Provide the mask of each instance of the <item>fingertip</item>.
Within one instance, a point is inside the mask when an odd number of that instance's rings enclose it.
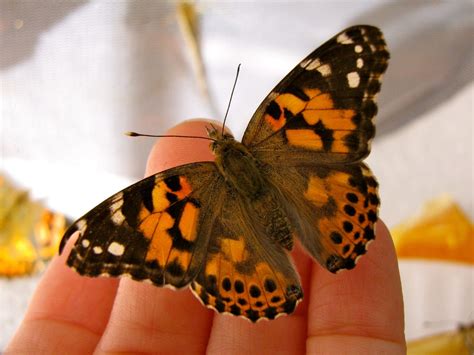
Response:
[[[169,138],[164,137],[157,140],[150,152],[147,163],[146,172],[146,176],[177,166],[189,163],[203,161],[213,161],[214,157],[209,147],[210,141],[201,139],[169,137]],[[169,129],[165,134],[172,135],[181,135],[203,137],[208,137],[206,128],[211,128],[211,124],[215,127],[223,124],[218,121],[202,119],[187,120]]]

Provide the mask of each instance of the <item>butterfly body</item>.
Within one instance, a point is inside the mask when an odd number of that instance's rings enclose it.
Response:
[[[211,131],[209,137],[215,139],[215,142],[211,143],[211,149],[215,155],[215,162],[226,183],[227,193],[227,198],[238,198],[242,200],[241,205],[250,208],[249,214],[256,216],[265,228],[265,233],[262,237],[267,237],[273,240],[291,251],[293,244],[291,233],[290,223],[282,206],[282,201],[277,190],[271,188],[268,180],[265,176],[265,171],[268,171],[264,164],[256,159],[246,147],[241,143],[235,140],[231,135],[227,134],[219,136],[216,131]]]
[[[381,32],[373,26],[354,26],[339,33],[308,56],[283,79],[264,100],[253,116],[241,142],[213,127],[207,130],[216,161],[182,165],[153,175],[112,196],[82,217],[66,232],[61,243],[61,252],[69,238],[78,230],[79,236],[66,263],[84,276],[128,276],[139,281],[148,281],[157,286],[190,287],[204,304],[220,312],[241,316],[253,321],[265,318],[270,319],[293,312],[303,293],[299,278],[288,253],[297,238],[310,256],[332,273],[353,268],[375,236],[374,229],[380,202],[377,191],[378,185],[371,171],[361,160],[370,153],[370,142],[375,132],[373,119],[377,111],[375,96],[380,89],[380,79],[387,66],[389,56]]]

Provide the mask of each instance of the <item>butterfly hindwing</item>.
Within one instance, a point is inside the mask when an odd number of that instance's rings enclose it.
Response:
[[[243,138],[243,144],[247,146],[257,158],[266,161],[297,160],[301,162],[314,161],[321,163],[344,163],[358,161],[365,157],[370,151],[369,144],[375,133],[375,127],[372,121],[377,111],[374,98],[380,89],[380,79],[387,66],[389,56],[382,34],[377,28],[370,26],[356,26],[347,29],[335,36],[308,56],[281,81],[262,103],[252,118]]]
[[[265,233],[261,220],[257,218],[247,209],[238,196],[226,200],[221,214],[215,221],[208,252],[203,268],[192,285],[194,291],[204,304],[220,312],[225,312],[244,317],[254,322],[262,318],[273,319],[279,315],[292,313],[303,296],[299,278],[286,251],[270,239]]]
[[[61,244],[61,251],[71,235],[78,230],[80,234],[66,262],[81,274],[89,276],[120,276],[125,275],[137,280],[149,280],[157,286],[169,285],[176,287],[182,287],[188,284],[196,275],[206,254],[215,210],[209,207],[213,199],[221,190],[222,179],[213,162],[190,164],[171,169],[144,179],[109,198],[77,221],[66,233]]]
[[[364,163],[350,165],[330,168],[317,165],[288,166],[278,172],[269,173],[268,179],[275,187],[282,192],[283,203],[287,208],[287,212],[295,228],[295,232],[304,247],[314,259],[331,272],[336,272],[342,269],[353,269],[358,257],[366,253],[368,244],[375,238],[375,227],[380,203],[377,190],[378,184],[370,170]]]

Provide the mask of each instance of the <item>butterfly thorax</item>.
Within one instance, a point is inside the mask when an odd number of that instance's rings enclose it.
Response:
[[[266,184],[261,172],[261,168],[258,162],[243,144],[235,140],[231,135],[226,134],[211,144],[211,148],[215,156],[215,162],[225,181],[241,195],[252,201],[261,197],[266,188]]]
[[[264,226],[267,235],[288,250],[292,250],[293,242],[291,232],[290,223],[282,206],[279,199],[274,190],[268,188],[269,184],[264,175],[264,165],[256,159],[246,147],[241,143],[237,141],[229,134],[220,135],[216,137],[215,132],[210,132],[210,137],[217,139],[211,144],[211,148],[215,156],[215,163],[228,185],[231,191],[233,190],[246,200],[249,206],[250,212],[265,211],[261,214],[255,213]]]

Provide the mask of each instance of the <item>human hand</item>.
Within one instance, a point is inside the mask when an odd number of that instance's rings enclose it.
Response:
[[[174,291],[126,279],[90,278],[80,276],[66,266],[65,262],[74,241],[69,241],[64,252],[52,261],[38,286],[22,324],[6,350],[6,354],[50,354],[125,353],[198,354],[202,353],[219,354],[310,353],[349,354],[405,354],[403,302],[397,261],[393,244],[388,231],[381,221],[377,225],[377,238],[354,270],[332,274],[310,259],[297,244],[292,254],[302,282],[305,297],[293,314],[270,321],[262,321],[255,324],[237,317],[218,314],[202,306],[189,290]],[[170,138],[158,140],[151,152],[147,164],[146,175],[189,162],[213,159],[207,142],[203,140]],[[168,134],[193,135],[205,135],[204,121],[189,121],[173,128]]]

